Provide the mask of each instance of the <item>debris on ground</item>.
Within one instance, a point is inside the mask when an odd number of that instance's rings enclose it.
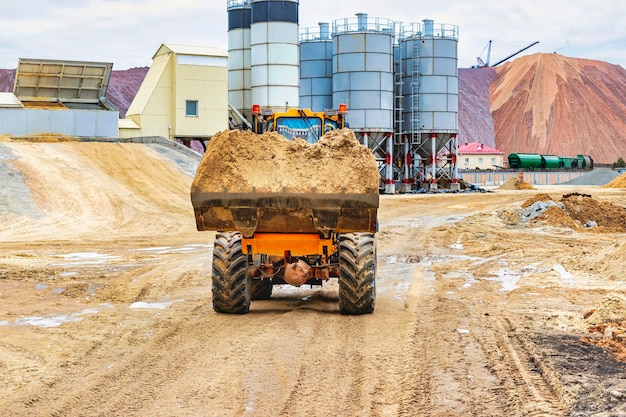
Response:
[[[529,222],[534,225],[548,225],[558,227],[567,227],[579,231],[585,230],[603,233],[616,233],[626,232],[626,208],[604,201],[598,201],[588,194],[572,193],[563,195],[560,201],[554,201],[548,194],[538,194],[523,203],[520,218],[522,222]]]
[[[529,183],[519,178],[511,178],[498,187],[498,189],[507,190],[533,190],[537,189]]]
[[[595,309],[584,314],[584,320],[588,325],[588,329],[589,335],[581,339],[583,342],[590,343],[608,350],[615,354],[616,360],[626,362],[626,295],[618,293],[609,293],[603,299],[600,305]]]

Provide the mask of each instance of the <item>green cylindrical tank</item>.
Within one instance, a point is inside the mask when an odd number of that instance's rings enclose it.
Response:
[[[543,160],[542,166],[540,166],[540,168],[545,169],[552,169],[559,168],[561,159],[559,156],[551,155],[541,155],[541,156]]]
[[[509,165],[512,168],[540,168],[542,164],[542,156],[538,154],[513,153],[508,155]]]

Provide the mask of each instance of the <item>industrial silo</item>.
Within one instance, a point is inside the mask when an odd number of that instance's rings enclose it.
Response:
[[[361,142],[372,150],[378,161],[385,161],[391,159],[392,151],[394,116],[394,82],[393,57],[394,25],[390,19],[370,18],[367,14],[359,13],[355,17],[336,20],[333,23],[333,107],[337,108],[341,103],[347,104],[348,110],[346,120]],[[390,165],[387,164],[386,172],[382,173],[383,181],[388,192],[392,192],[393,180]]]
[[[328,23],[320,22],[318,28],[300,28],[300,107],[304,108],[308,108],[314,111],[322,111],[333,108],[333,91],[332,87],[333,73],[332,69],[333,55],[333,45],[330,33],[330,27]]]
[[[253,104],[281,109],[287,107],[299,107],[299,78],[298,12],[299,0],[250,0],[251,10],[251,96]]]
[[[348,104],[347,120],[351,128],[357,132],[393,132],[393,111],[394,87],[393,64],[393,23],[390,19],[370,18],[367,14],[359,13],[355,17],[336,20],[333,24],[333,107],[337,108],[340,103]]]
[[[404,62],[402,66],[403,74],[403,122],[404,128],[410,131],[458,131],[458,60],[457,56],[458,30],[456,26],[450,25],[435,24],[432,20],[424,20],[419,32],[419,26],[414,24],[403,27],[402,37],[399,42],[401,56]],[[421,100],[415,100],[417,95]]]
[[[251,15],[250,0],[227,0],[228,26],[228,90],[229,104],[247,118],[250,119],[250,113],[252,104],[251,99],[250,71]]]
[[[458,176],[456,169],[456,137],[458,130],[458,60],[457,56],[458,36],[458,27],[454,25],[436,24],[431,20],[423,20],[421,25],[414,23],[403,27],[400,35],[397,59],[401,60],[399,67],[401,81],[402,109],[402,136],[406,142],[405,146],[420,166],[428,168],[422,173],[434,183],[441,177],[454,183]]]

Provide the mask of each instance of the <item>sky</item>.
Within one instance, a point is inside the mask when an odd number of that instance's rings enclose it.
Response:
[[[494,63],[535,42],[539,42],[513,58],[535,53],[556,53],[570,57],[598,60],[626,67],[626,0],[524,0],[518,1],[496,0],[431,1],[421,0],[299,0],[299,26],[317,28],[319,23],[354,17],[355,13],[366,13],[371,18],[381,18],[405,24],[430,19],[437,24],[457,25],[459,29],[458,68],[470,68],[478,63],[477,57],[487,61],[489,40],[491,42],[490,64]],[[0,4],[0,69],[16,69],[19,58],[27,58],[111,62],[114,70],[150,66],[154,54],[162,43],[217,47],[227,52],[228,44],[226,0],[24,0],[18,1],[2,0]]]

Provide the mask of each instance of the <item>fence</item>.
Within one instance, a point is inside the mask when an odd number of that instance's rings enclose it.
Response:
[[[570,181],[590,171],[568,170],[570,171],[529,171],[525,172],[511,171],[465,171],[459,172],[459,178],[468,183],[478,185],[493,185],[498,186],[513,178],[519,178],[519,174],[523,175],[523,180],[532,185],[551,185],[558,184]]]

